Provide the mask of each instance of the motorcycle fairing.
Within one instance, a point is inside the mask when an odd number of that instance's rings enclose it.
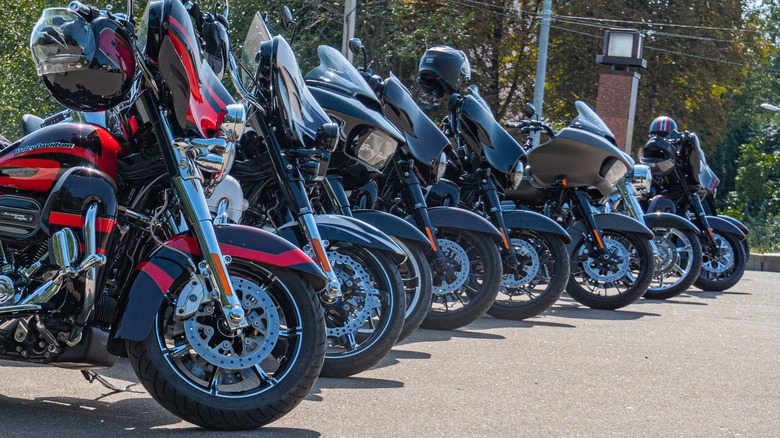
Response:
[[[483,155],[490,165],[497,170],[506,173],[511,172],[515,164],[525,153],[521,145],[497,123],[492,113],[475,96],[469,95],[464,98],[459,110],[460,126],[461,133],[465,141],[476,153]]]
[[[123,348],[124,340],[139,341],[147,337],[163,299],[178,280],[183,280],[194,262],[194,258],[200,256],[197,241],[189,232],[169,239],[155,250],[148,259],[137,266],[131,278],[129,288],[123,295],[123,304],[117,308],[123,309],[112,326],[112,333],[108,348],[113,354],[126,355]],[[227,225],[214,228],[223,255],[269,265],[290,268],[306,278],[315,290],[321,290],[326,286],[327,280],[317,265],[302,251],[282,238],[271,233],[256,228],[240,225]],[[184,254],[191,256],[189,262]]]

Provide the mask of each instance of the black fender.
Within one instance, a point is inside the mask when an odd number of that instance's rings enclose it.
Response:
[[[196,238],[187,232],[168,239],[165,244],[154,250],[150,256],[136,267],[120,300],[120,312],[113,325],[108,347],[111,353],[125,356],[124,341],[140,341],[146,339],[148,335],[164,297],[170,290],[176,281],[191,270],[190,260],[197,265],[200,253]],[[283,267],[292,269],[308,280],[315,290],[323,290],[327,284],[327,280],[321,270],[303,251],[277,235],[256,228],[240,225],[225,225],[214,228],[223,255],[228,255],[236,259],[245,259],[261,264]]]
[[[637,220],[625,215],[610,213],[594,214],[595,223],[599,230],[609,229],[641,234],[648,239],[652,239],[654,235],[650,229]],[[571,255],[577,246],[590,232],[587,226],[583,220],[579,220],[566,230],[571,237],[572,241],[567,245],[567,249]]]
[[[720,216],[710,216],[706,216],[706,217],[709,224],[712,229],[723,233],[732,234],[736,236],[740,240],[744,240],[746,236],[735,224],[727,220]]]
[[[749,228],[742,222],[730,216],[729,216],[720,215],[716,216],[727,221],[731,223],[737,227],[746,237],[749,233]]]
[[[655,212],[667,212],[672,214],[676,213],[676,207],[673,201],[666,197],[661,195],[657,195],[651,199],[646,210],[648,213]]]
[[[561,237],[563,242],[567,244],[571,242],[571,236],[555,221],[548,217],[536,212],[515,210],[503,211],[504,222],[509,229],[526,229],[548,233],[557,235]]]
[[[499,230],[490,222],[484,218],[470,211],[460,208],[443,206],[441,207],[431,207],[427,209],[431,224],[434,228],[438,227],[442,227],[458,229],[464,229],[476,232],[487,234],[497,242],[502,242],[503,240]],[[407,218],[407,221],[415,223],[413,218]]]
[[[692,231],[699,235],[700,231],[692,222],[681,216],[669,213],[656,212],[654,213],[650,213],[643,215],[644,221],[648,228],[662,227],[682,229]]]
[[[396,263],[403,263],[406,258],[405,252],[383,231],[369,224],[358,219],[346,216],[327,214],[314,215],[321,238],[325,240],[348,242],[367,248],[371,248],[386,252],[391,256]],[[302,239],[302,235],[299,224],[295,222],[291,222],[279,227],[280,235],[290,242],[302,246],[306,244]]]
[[[430,242],[425,235],[415,226],[399,217],[383,211],[371,210],[357,210],[353,212],[354,217],[379,229],[384,231],[387,235],[401,239],[415,241],[430,246]]]

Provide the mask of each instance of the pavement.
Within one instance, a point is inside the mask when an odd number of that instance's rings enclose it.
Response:
[[[780,273],[748,271],[738,285],[726,292],[691,291],[668,301],[642,300],[617,312],[586,309],[565,296],[545,314],[520,323],[484,317],[463,329],[446,332],[420,330],[398,346],[374,368],[350,379],[320,379],[311,394],[291,413],[259,431],[233,433],[228,436],[319,437],[454,437],[687,436],[698,437],[777,436],[780,432],[780,352]],[[166,436],[214,436],[177,419],[158,406],[146,392],[118,394],[86,381],[76,371],[0,361],[0,434],[4,437]],[[103,376],[122,386],[138,382],[124,359]]]

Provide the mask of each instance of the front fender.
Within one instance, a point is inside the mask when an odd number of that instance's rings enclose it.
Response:
[[[564,243],[571,243],[571,236],[556,222],[548,217],[536,212],[515,210],[511,210],[503,212],[504,221],[508,228],[525,229],[548,233],[557,235],[561,237]]]
[[[427,209],[431,224],[435,228],[442,227],[467,230],[487,234],[497,242],[503,242],[501,234],[494,225],[484,218],[470,211],[459,208],[442,206],[444,207],[431,207]],[[414,219],[406,219],[412,221]]]
[[[736,235],[739,240],[744,240],[746,236],[736,225],[729,221],[719,216],[706,216],[707,220],[711,228],[720,232],[725,233]]]
[[[188,232],[171,238],[155,250],[148,259],[142,262],[136,267],[129,284],[122,297],[121,311],[112,327],[109,349],[113,354],[124,355],[122,340],[139,341],[146,339],[164,296],[168,293],[176,280],[187,274],[191,268],[188,259],[197,264],[200,253],[196,238]],[[327,279],[317,265],[302,251],[279,236],[256,228],[239,225],[227,225],[214,228],[223,254],[238,259],[243,259],[262,264],[288,268],[295,271],[307,279],[316,291],[324,289],[327,283]]]
[[[648,239],[652,239],[654,235],[650,229],[637,220],[628,216],[610,213],[594,214],[596,225],[600,230],[608,229],[640,234]],[[583,220],[579,220],[567,229],[567,233],[571,236],[572,241],[567,245],[567,249],[571,255],[577,246],[590,232],[587,226]]]
[[[721,215],[716,216],[731,223],[737,227],[746,237],[749,233],[749,228],[742,222],[734,218],[727,216]]]
[[[390,236],[402,239],[415,241],[428,245],[431,245],[426,236],[415,226],[399,217],[383,211],[371,210],[357,210],[353,212],[354,217],[383,231]]]
[[[689,230],[699,235],[700,231],[692,222],[681,216],[669,213],[656,212],[645,214],[643,217],[645,223],[649,228],[653,228],[657,227],[662,228],[673,228]]]
[[[363,247],[375,249],[386,252],[393,258],[396,263],[404,263],[406,256],[405,252],[381,230],[361,220],[346,216],[328,214],[314,215],[318,231],[323,240],[349,242]],[[298,222],[291,222],[279,228],[280,234],[289,241],[296,244],[301,236]]]

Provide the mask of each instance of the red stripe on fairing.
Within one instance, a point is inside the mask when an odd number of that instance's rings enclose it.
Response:
[[[134,270],[139,270],[148,275],[159,287],[163,294],[167,294],[168,291],[173,283],[174,279],[158,266],[148,261],[146,261],[139,264]]]
[[[279,266],[291,266],[311,262],[311,260],[304,252],[297,248],[278,254],[274,254],[250,249],[228,244],[220,243],[220,249],[224,255],[245,259],[262,263],[267,263]],[[167,246],[186,252],[195,256],[199,256],[200,252],[196,240],[190,236],[176,238],[172,241],[166,242]]]
[[[54,225],[79,228],[83,228],[84,220],[83,215],[58,212],[52,212],[49,217],[49,224]],[[116,221],[112,219],[102,218],[97,218],[95,225],[97,231],[104,233],[110,233],[116,224]]]
[[[220,114],[226,106],[206,81],[202,81],[200,71],[192,58],[188,47],[195,47],[189,39],[189,35],[180,23],[171,16],[170,21],[177,33],[169,32],[170,39],[186,70],[190,84],[190,91],[188,111],[188,119],[194,122],[203,135],[216,132],[220,118]],[[208,98],[212,99],[218,108],[214,108],[206,99]],[[204,88],[208,95],[203,93]],[[180,39],[185,38],[186,43]]]

